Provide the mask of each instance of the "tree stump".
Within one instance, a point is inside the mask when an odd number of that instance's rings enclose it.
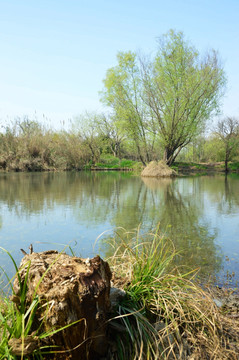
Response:
[[[50,344],[60,346],[53,351],[58,351],[54,359],[87,359],[91,360],[100,359],[105,353],[107,349],[107,337],[106,335],[108,315],[110,310],[110,286],[111,272],[108,263],[103,261],[99,256],[89,259],[82,259],[77,257],[73,257],[56,251],[48,251],[39,253],[33,253],[29,255],[25,255],[21,262],[19,270],[22,283],[27,275],[27,265],[30,261],[30,267],[27,282],[27,288],[26,304],[28,308],[37,294],[40,304],[37,310],[32,331],[37,330],[38,326],[42,322],[41,330],[58,329],[70,324],[79,320],[81,320],[75,324],[50,336]],[[14,281],[14,291],[16,295],[13,300],[17,303],[21,291],[17,277]]]

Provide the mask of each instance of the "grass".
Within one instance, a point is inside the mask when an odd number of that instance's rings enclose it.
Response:
[[[37,295],[32,302],[28,310],[25,305],[27,290],[27,282],[30,265],[30,263],[27,264],[27,268],[25,280],[22,284],[19,272],[16,264],[14,260],[9,252],[2,248],[0,249],[5,252],[11,259],[16,270],[16,275],[18,279],[20,288],[19,294],[18,301],[17,305],[7,297],[1,300],[0,307],[0,318],[1,322],[0,331],[1,336],[0,349],[0,359],[16,359],[16,356],[12,354],[11,349],[11,345],[15,339],[21,339],[20,354],[21,359],[25,358],[24,357],[24,344],[28,335],[29,335],[38,303]],[[12,284],[9,278],[8,283],[10,284],[12,292],[13,297],[17,295],[14,292]]]
[[[171,166],[174,170],[178,170],[180,168],[186,169],[189,168],[193,168],[199,170],[206,170],[208,169],[206,165],[205,164],[201,164],[192,162],[176,162]]]
[[[196,271],[190,271],[184,268],[174,268],[173,259],[177,255],[172,242],[160,234],[159,227],[155,232],[142,234],[140,228],[133,232],[128,232],[120,228],[115,231],[115,235],[108,243],[112,248],[114,254],[107,259],[113,273],[113,285],[124,289],[126,295],[113,310],[111,318],[108,320],[110,339],[107,359],[116,360],[192,359],[196,360],[211,359],[217,360],[224,359],[237,359],[237,352],[229,346],[229,338],[231,329],[238,334],[239,323],[237,319],[223,318],[209,294],[201,289],[194,281]],[[29,308],[25,307],[27,280],[20,284],[20,301],[17,307],[7,297],[0,299],[0,359],[27,359],[28,355],[24,355],[23,348],[29,337],[37,343],[54,333],[54,328],[47,333],[41,332],[41,326],[32,334],[32,327],[36,310],[40,305],[36,295]],[[19,356],[11,354],[11,339],[21,339],[22,350]],[[50,350],[43,347],[37,346],[28,359],[44,359],[44,353]],[[5,250],[12,260],[19,276],[16,265],[10,254]],[[27,264],[27,274],[31,264]],[[53,355],[57,353],[53,348]]]
[[[106,155],[101,155],[100,160],[100,162],[98,162],[94,165],[99,168],[120,169],[130,169],[134,168],[137,164],[137,162],[132,160],[126,159],[120,159],[109,154],[104,154]]]
[[[120,282],[124,279],[124,288],[126,292],[126,296],[119,306],[116,321],[122,326],[118,334],[114,335],[114,340],[117,344],[118,349],[117,354],[112,354],[112,359],[119,360],[127,359],[131,360],[135,359],[188,359],[190,355],[194,359],[236,359],[236,353],[232,350],[226,348],[226,334],[224,338],[219,311],[208,294],[195,284],[194,279],[195,273],[172,267],[172,261],[176,254],[172,243],[160,235],[159,229],[153,234],[141,235],[139,228],[135,234],[125,232],[121,230],[116,235],[113,246],[116,250],[113,256],[108,259],[113,271],[117,276],[115,282]]]

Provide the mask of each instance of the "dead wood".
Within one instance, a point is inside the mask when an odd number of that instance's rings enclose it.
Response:
[[[89,259],[82,259],[77,257],[73,257],[56,251],[45,251],[47,252],[35,253],[24,256],[20,265],[19,271],[22,283],[24,281],[27,271],[27,265],[30,261],[30,268],[27,283],[28,288],[27,292],[26,303],[28,308],[37,294],[40,302],[35,318],[32,331],[37,330],[38,326],[43,321],[41,330],[59,329],[76,321],[77,323],[55,334],[50,337],[50,344],[59,346],[55,351],[62,351],[55,355],[57,359],[98,359],[105,354],[107,347],[107,324],[108,314],[110,310],[110,286],[111,272],[108,263],[103,261],[99,256]],[[20,287],[17,277],[14,282],[15,302],[17,307],[17,298],[20,294]]]

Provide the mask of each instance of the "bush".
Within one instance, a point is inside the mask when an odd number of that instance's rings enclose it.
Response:
[[[231,170],[238,171],[239,169],[239,162],[233,162],[228,164],[228,168]]]
[[[120,167],[123,168],[132,168],[135,163],[135,161],[126,159],[122,159],[120,163]]]
[[[120,161],[120,159],[111,155],[112,154],[102,154],[100,157],[100,163],[104,165],[108,165],[112,166],[119,165]]]

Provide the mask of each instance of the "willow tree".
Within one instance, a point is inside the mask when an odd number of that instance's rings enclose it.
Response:
[[[153,61],[149,62],[141,61],[142,76],[145,92],[145,100],[154,115],[154,120],[158,128],[164,148],[164,159],[169,165],[173,163],[180,150],[192,141],[192,139],[200,133],[204,126],[206,121],[219,109],[219,103],[224,91],[225,79],[223,70],[220,66],[217,53],[213,50],[209,51],[202,59],[195,48],[185,41],[183,33],[172,31],[160,38],[158,42],[158,51]]]
[[[167,34],[159,38],[157,52],[153,59],[147,59],[132,53],[120,53],[118,57],[119,63],[117,67],[108,70],[105,81],[105,102],[114,109],[125,124],[130,124],[128,135],[133,137],[134,141],[143,140],[145,144],[150,141],[156,136],[161,143],[164,154],[164,159],[170,166],[183,147],[190,143],[201,131],[209,118],[218,111],[221,97],[224,92],[225,79],[224,72],[219,62],[217,53],[213,50],[209,51],[202,59],[197,50],[184,39],[183,33],[170,30]]]

